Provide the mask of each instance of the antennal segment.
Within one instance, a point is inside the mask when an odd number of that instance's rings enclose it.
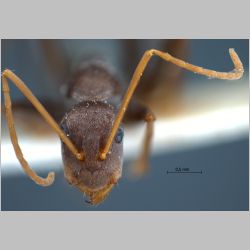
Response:
[[[241,61],[234,49],[230,48],[229,51],[230,56],[235,67],[233,71],[229,72],[220,72],[203,68],[186,62],[172,56],[168,53],[165,53],[161,51],[153,49],[146,51],[140,61],[132,77],[130,84],[124,97],[120,107],[112,129],[109,137],[105,146],[101,152],[100,151],[99,158],[104,161],[112,143],[114,137],[121,122],[123,118],[129,103],[135,90],[146,67],[152,56],[156,55],[167,61],[180,67],[198,74],[204,75],[210,78],[224,79],[229,80],[233,80],[240,79],[244,73],[244,69]]]
[[[6,117],[12,143],[17,157],[24,170],[29,177],[35,182],[39,185],[44,186],[48,186],[52,184],[54,180],[54,176],[55,176],[54,172],[50,172],[46,178],[42,178],[37,175],[29,166],[27,162],[24,158],[20,147],[18,141],[16,131],[14,126],[14,122],[11,105],[10,91],[9,88],[7,78],[11,80],[16,86],[35,107],[38,111],[53,129],[76,157],[76,158],[80,160],[84,160],[84,154],[81,152],[79,152],[67,136],[63,132],[53,118],[49,114],[38,100],[32,93],[20,78],[15,75],[11,70],[6,69],[2,74],[2,87],[4,96],[4,100],[6,111]]]

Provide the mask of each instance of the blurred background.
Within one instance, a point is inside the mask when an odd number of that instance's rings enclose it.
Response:
[[[140,151],[145,126],[142,122],[125,124],[123,176],[105,201],[97,206],[92,206],[84,202],[83,194],[75,188],[68,185],[64,179],[59,140],[48,127],[15,87],[10,86],[19,141],[25,158],[33,169],[44,177],[50,169],[56,171],[56,179],[54,184],[48,188],[39,187],[25,175],[14,153],[6,127],[3,107],[1,111],[1,210],[145,210],[192,211],[205,210],[249,210],[249,48],[249,40],[244,39],[182,40],[86,40],[1,40],[1,67],[13,70],[28,86],[47,108],[50,113],[59,121],[68,105],[64,96],[65,88],[71,73],[81,62],[96,58],[104,60],[117,77],[125,90],[139,60],[145,50],[153,48],[169,52],[196,65],[220,71],[231,71],[233,66],[228,53],[228,48],[234,48],[243,62],[245,73],[242,79],[235,81],[226,81],[208,78],[179,69],[155,57],[148,66],[136,93],[136,98],[150,107],[156,115],[155,132],[153,141],[149,172],[141,178],[131,177],[130,168]]]

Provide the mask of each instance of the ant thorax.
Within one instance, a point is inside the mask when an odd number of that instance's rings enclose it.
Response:
[[[98,101],[107,101],[120,95],[121,91],[121,87],[117,78],[114,72],[110,69],[108,65],[100,61],[90,61],[90,62],[82,64],[78,69],[73,75],[69,82],[67,92],[67,97],[73,99],[78,102],[91,100]]]

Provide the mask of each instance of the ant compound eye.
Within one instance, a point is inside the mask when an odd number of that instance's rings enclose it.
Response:
[[[117,143],[121,143],[123,139],[124,133],[124,132],[123,128],[119,128],[116,135],[115,140]]]
[[[69,136],[69,130],[65,123],[61,123],[60,128],[61,126],[61,128],[64,132],[66,135],[67,136]]]

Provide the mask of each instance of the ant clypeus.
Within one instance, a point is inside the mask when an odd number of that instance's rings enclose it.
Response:
[[[2,73],[2,83],[6,112],[7,123],[9,130],[12,143],[17,157],[25,172],[33,181],[42,186],[48,186],[52,184],[54,180],[54,173],[50,172],[46,178],[39,177],[29,166],[22,154],[21,148],[19,146],[15,129],[14,124],[11,105],[11,100],[9,92],[8,79],[12,81],[16,86],[35,107],[60,138],[62,143],[62,155],[64,166],[65,177],[69,183],[77,187],[86,194],[91,204],[98,204],[104,200],[112,188],[118,181],[121,176],[122,171],[123,151],[123,130],[120,124],[123,119],[131,99],[145,69],[152,56],[157,56],[168,62],[190,71],[213,78],[233,80],[241,78],[244,70],[241,62],[234,49],[229,49],[229,53],[234,64],[235,68],[232,72],[219,72],[198,67],[170,55],[167,51],[163,52],[152,48],[144,53],[135,70],[128,88],[119,106],[117,97],[121,96],[119,83],[116,79],[103,64],[96,62],[88,63],[72,76],[70,84],[67,90],[67,95],[78,102],[64,116],[59,126],[27,87],[22,80],[9,69],[5,69]],[[135,168],[138,173],[143,173],[146,169],[147,162],[153,130],[153,125],[155,117],[152,111],[144,106],[137,105],[136,115],[138,119],[143,119],[146,123],[146,134],[143,149]]]

